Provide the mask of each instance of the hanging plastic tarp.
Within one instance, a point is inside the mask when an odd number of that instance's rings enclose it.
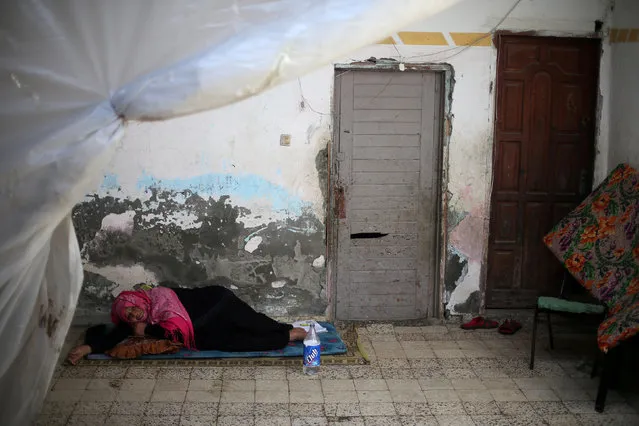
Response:
[[[0,4],[0,338],[0,417],[3,425],[26,425],[39,411],[74,312],[82,280],[82,265],[70,215],[73,205],[96,187],[129,120],[161,120],[227,105],[304,74],[355,49],[374,42],[407,25],[447,8],[459,0],[201,0],[163,1],[7,0]]]

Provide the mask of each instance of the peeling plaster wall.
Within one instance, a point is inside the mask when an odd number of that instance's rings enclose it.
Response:
[[[639,127],[637,120],[639,116],[639,81],[637,77],[639,73],[639,2],[632,0],[616,0],[613,16],[613,29],[628,31],[611,45],[612,51],[611,81],[612,91],[612,104],[610,136],[609,170],[613,169],[617,164],[624,162],[629,163],[635,167],[639,167]]]
[[[329,65],[305,77],[224,109],[159,123],[132,124],[100,187],[75,209],[74,218],[85,260],[86,279],[80,302],[79,316],[106,312],[114,294],[138,282],[172,280],[189,287],[214,282],[231,287],[260,310],[273,315],[324,313],[327,307],[325,263],[325,212],[328,174],[327,147],[332,135],[333,65]],[[514,0],[468,0],[405,31],[442,32],[446,45],[404,45],[397,34],[392,37],[396,44],[373,45],[335,63],[347,63],[373,57],[417,63],[450,63],[454,70],[455,82],[451,105],[452,131],[448,140],[443,192],[449,198],[445,215],[447,245],[442,302],[450,313],[477,312],[483,304],[482,281],[487,240],[492,169],[494,94],[496,51],[493,46],[454,47],[450,32],[488,33],[502,19]],[[548,35],[582,36],[593,33],[595,20],[606,20],[608,0],[523,0],[499,28],[517,31],[536,30]],[[606,130],[598,138],[599,149],[608,153]],[[604,101],[600,126],[607,129],[608,110]],[[291,135],[290,146],[280,146],[280,136]],[[599,157],[597,170],[605,170],[608,164]],[[607,79],[606,59],[602,60],[602,79]]]
[[[140,282],[174,281],[183,286],[199,286],[215,283],[232,288],[250,304],[271,315],[324,314],[327,306],[324,261],[326,255],[324,213],[328,174],[327,147],[331,133],[330,110],[332,75],[324,71],[223,109],[165,122],[130,124],[126,137],[119,147],[101,186],[74,209],[74,220],[85,263],[85,278],[77,318],[89,320],[97,314],[106,315],[114,296]],[[280,146],[280,134],[292,135],[290,146]]]

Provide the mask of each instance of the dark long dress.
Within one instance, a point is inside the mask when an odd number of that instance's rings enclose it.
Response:
[[[206,287],[185,289],[172,288],[188,312],[193,324],[196,348],[200,350],[245,351],[257,351],[281,349],[288,344],[291,325],[280,323],[254,310],[231,291],[222,286],[210,286]],[[116,327],[101,325],[88,328],[84,343],[92,347],[92,353],[104,353],[132,334],[131,325],[121,321]],[[157,338],[165,338],[165,330],[158,325],[147,325],[145,334]]]

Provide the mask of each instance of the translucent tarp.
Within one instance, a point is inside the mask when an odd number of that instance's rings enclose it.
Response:
[[[0,420],[3,425],[27,425],[41,406],[75,308],[82,280],[82,266],[70,215],[72,206],[97,187],[115,146],[124,133],[127,120],[161,120],[223,106],[258,93],[281,82],[292,79],[364,45],[370,44],[409,24],[447,8],[459,0],[180,0],[111,0],[107,1],[67,0],[7,0],[0,3],[0,343]]]

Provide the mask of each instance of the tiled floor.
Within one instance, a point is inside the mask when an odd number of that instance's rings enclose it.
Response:
[[[368,426],[417,425],[639,425],[639,415],[618,393],[610,392],[604,414],[594,412],[594,398],[598,381],[590,379],[583,352],[566,350],[546,351],[544,336],[540,336],[535,371],[528,370],[530,336],[524,331],[506,338],[493,331],[465,332],[454,326],[398,327],[388,324],[373,324],[359,330],[362,341],[372,360],[371,366],[323,367],[320,377],[306,377],[300,368],[273,367],[231,368],[60,367],[37,424],[44,425],[243,425],[364,425]]]

